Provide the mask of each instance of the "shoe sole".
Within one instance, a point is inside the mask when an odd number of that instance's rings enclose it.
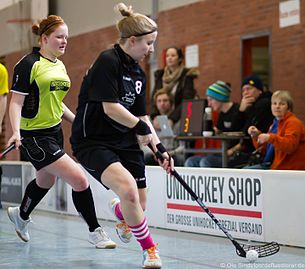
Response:
[[[114,245],[107,245],[109,246],[101,247],[96,246],[97,249],[114,249],[118,246]]]
[[[142,266],[142,268],[156,269],[159,269],[163,267],[161,266]]]
[[[22,237],[21,233],[17,230],[15,229],[16,232],[18,236],[22,241],[26,242],[30,241],[29,240]],[[15,224],[14,221],[11,217],[9,212],[10,210],[9,208],[7,211],[7,214],[10,220],[14,225],[15,228]]]
[[[93,243],[89,241],[88,240],[89,243],[95,246],[95,248],[100,249],[114,249],[118,246],[114,243],[114,244],[105,245],[104,247],[99,247],[97,246]]]

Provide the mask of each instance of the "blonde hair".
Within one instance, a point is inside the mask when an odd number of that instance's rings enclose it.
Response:
[[[117,28],[120,34],[119,44],[124,44],[126,41],[126,39],[132,36],[140,37],[154,32],[157,30],[157,26],[156,22],[151,19],[143,14],[135,13],[134,12],[132,8],[132,6],[127,7],[124,3],[120,3],[116,5],[114,9],[118,12],[122,13],[121,14],[124,18],[117,22]]]
[[[57,27],[66,23],[64,21],[60,16],[54,15],[49,15],[49,16],[43,19],[38,23],[32,25],[32,33],[41,37],[42,35],[43,34],[44,34],[48,36],[53,32],[54,32]]]
[[[282,90],[278,90],[272,94],[271,102],[273,102],[274,99],[278,99],[282,101],[287,103],[289,111],[293,111],[293,99],[289,91]]]

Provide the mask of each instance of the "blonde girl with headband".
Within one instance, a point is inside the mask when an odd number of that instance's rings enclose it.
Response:
[[[36,177],[27,186],[20,207],[8,207],[8,215],[13,224],[18,235],[23,241],[28,242],[30,238],[28,231],[28,225],[31,221],[30,214],[55,183],[57,176],[72,186],[72,197],[76,209],[89,226],[89,241],[97,248],[115,248],[116,244],[109,238],[97,221],[93,199],[89,183],[84,172],[77,163],[64,152],[63,145],[63,136],[61,124],[62,118],[72,123],[75,116],[62,101],[70,88],[70,80],[63,63],[57,58],[65,53],[68,35],[68,28],[62,18],[54,15],[50,15],[39,23],[32,26],[32,32],[39,36],[40,48],[34,48],[32,52],[21,59],[14,68],[13,85],[11,89],[12,96],[9,108],[9,115],[13,133],[7,144],[15,143],[27,159],[36,169]]]
[[[159,151],[163,153],[164,161],[160,164],[168,173],[173,167],[173,162],[161,143],[147,116],[146,105],[146,76],[138,63],[154,51],[154,45],[157,35],[157,26],[155,22],[144,15],[133,12],[132,8],[120,3],[116,7],[123,17],[117,24],[118,31],[120,35],[118,42],[113,48],[103,51],[84,77],[80,92],[76,117],[72,127],[72,134],[71,141],[74,154],[78,160],[88,172],[106,188],[112,190],[119,198],[113,199],[110,203],[110,207],[118,221],[116,228],[121,241],[128,243],[132,234],[142,247],[143,253],[143,268],[161,268],[161,260],[158,253],[156,244],[153,240],[149,231],[147,220],[144,214],[147,196],[144,155],[139,146],[150,145],[155,152]]]

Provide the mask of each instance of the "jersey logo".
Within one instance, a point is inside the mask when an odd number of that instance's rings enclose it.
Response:
[[[70,87],[70,82],[68,81],[62,81],[56,80],[58,81],[51,81],[50,84],[50,91],[68,91]]]
[[[123,102],[129,105],[133,105],[135,100],[135,94],[131,92],[128,93],[127,92],[123,98],[122,97]]]
[[[123,80],[130,81],[131,81],[131,78],[129,77],[127,77],[123,75]]]
[[[142,82],[138,80],[135,82],[135,87],[136,85],[135,89],[137,94],[140,94],[142,89]]]

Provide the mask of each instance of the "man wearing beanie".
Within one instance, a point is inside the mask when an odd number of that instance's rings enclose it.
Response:
[[[224,132],[241,131],[241,129],[236,129],[233,123],[238,113],[239,109],[239,104],[230,101],[231,89],[230,84],[222,81],[218,81],[208,87],[206,94],[208,102],[208,106],[212,108],[213,111],[219,112],[219,117],[216,126],[216,132]],[[204,157],[200,156],[192,156],[188,158],[185,162],[185,166],[192,167],[222,167],[222,157],[218,155],[209,155]],[[228,156],[232,155],[231,154],[231,146],[235,145],[238,141],[234,141],[229,145]]]
[[[225,102],[223,103],[229,102],[230,98],[231,91],[230,84],[219,80],[213,84],[209,86],[206,92],[206,96],[211,98],[220,102]]]
[[[241,128],[248,137],[247,129],[252,125],[254,125],[263,132],[267,132],[274,118],[271,111],[271,92],[265,91],[264,90],[263,84],[259,77],[255,75],[251,75],[245,78],[244,78],[241,85],[242,97],[241,101],[237,115],[233,124],[237,128]],[[234,157],[229,159],[229,166],[232,167],[241,166],[247,163],[251,154],[254,149],[251,139],[246,139],[242,141],[244,142],[238,144],[231,149],[234,153]]]

